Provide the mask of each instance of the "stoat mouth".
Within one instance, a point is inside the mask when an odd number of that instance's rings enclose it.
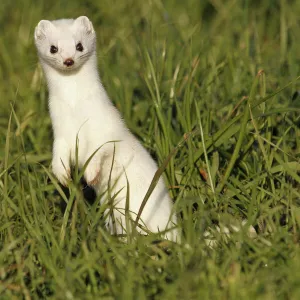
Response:
[[[68,65],[63,62],[62,66],[61,64],[60,66],[60,70],[62,70],[64,72],[70,72],[75,71],[77,70],[79,66],[74,62],[73,64],[69,65]]]
[[[70,70],[70,71],[75,69],[77,68],[73,65],[74,66],[65,66],[65,65],[61,68],[66,71]]]

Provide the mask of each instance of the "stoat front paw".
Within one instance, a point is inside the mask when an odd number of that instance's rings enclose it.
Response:
[[[89,164],[86,169],[84,175],[85,179],[87,183],[87,184],[92,186],[97,185],[100,179],[100,167],[96,167],[94,164],[90,163]]]
[[[52,171],[53,173],[61,184],[65,186],[67,186],[69,181],[71,180],[70,167],[70,166],[65,164],[60,160],[53,160],[52,163]]]

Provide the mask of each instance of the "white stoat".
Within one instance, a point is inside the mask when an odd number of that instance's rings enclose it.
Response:
[[[126,127],[119,113],[108,97],[100,80],[97,68],[96,43],[96,35],[92,24],[87,17],[83,16],[76,19],[64,19],[52,21],[44,20],[40,21],[35,29],[35,42],[38,52],[39,59],[47,81],[49,92],[49,106],[54,134],[52,169],[58,180],[65,185],[70,175],[70,165],[75,164],[76,138],[78,134],[78,165],[82,168],[91,155],[100,147],[89,163],[85,171],[84,176],[88,184],[94,187],[98,194],[108,190],[109,184],[111,196],[114,200],[114,223],[110,217],[108,225],[112,233],[116,229],[117,233],[124,233],[125,221],[125,209],[128,177],[130,193],[130,209],[134,221],[143,199],[157,169],[157,165],[139,142]],[[141,219],[148,229],[154,232],[163,231],[176,226],[176,218],[172,210],[173,205],[164,183],[161,178],[149,199],[141,215]],[[172,229],[163,236],[171,240],[178,239],[177,229]],[[102,198],[102,202],[106,201],[108,192]],[[110,173],[113,161],[113,168],[110,176]],[[118,141],[114,143],[109,141]]]

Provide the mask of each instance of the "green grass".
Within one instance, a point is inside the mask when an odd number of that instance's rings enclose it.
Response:
[[[300,231],[300,100],[299,75],[300,58],[299,1],[176,0],[106,0],[66,1],[2,0],[0,7],[0,263],[0,299],[249,299],[300,299],[300,256],[299,247]],[[170,158],[164,174],[178,214],[183,232],[182,244],[154,243],[155,235],[146,237],[130,236],[128,243],[109,235],[104,229],[99,203],[90,204],[84,198],[80,185],[73,183],[66,194],[54,179],[50,168],[52,140],[51,124],[47,108],[47,89],[39,66],[33,40],[33,30],[39,19],[53,19],[86,15],[93,21],[97,33],[99,65],[102,80],[112,100],[121,112],[128,125],[161,166]],[[225,226],[240,224],[244,220],[249,220],[242,230],[233,233],[228,237],[218,231],[216,225]],[[257,234],[253,239],[247,233],[249,225],[255,226]],[[216,242],[213,248],[206,244],[208,237]],[[67,209],[60,208],[64,202]]]

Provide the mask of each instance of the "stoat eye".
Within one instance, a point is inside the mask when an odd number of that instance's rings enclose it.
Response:
[[[58,48],[56,46],[52,45],[51,45],[50,49],[50,53],[54,54],[58,52]]]
[[[84,50],[83,45],[79,42],[76,46],[76,50],[82,52]]]

